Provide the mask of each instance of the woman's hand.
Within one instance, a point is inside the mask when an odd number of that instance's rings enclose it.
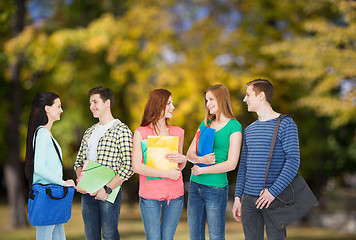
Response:
[[[66,180],[64,183],[64,186],[67,187],[75,187],[75,184],[73,180],[72,179],[68,179],[70,180]]]
[[[174,180],[180,179],[178,178],[181,176],[181,172],[180,168],[174,168],[172,169],[168,171],[167,172],[167,176],[165,176],[171,179]]]
[[[201,157],[200,157],[199,161],[200,159],[199,163],[207,164],[208,165],[214,164],[216,160],[215,158],[215,154],[214,153],[210,153],[210,154],[205,155]]]
[[[170,153],[166,154],[165,158],[171,162],[184,163],[188,162],[187,161],[187,157],[185,155],[178,153]]]
[[[197,176],[201,174],[202,174],[202,168],[197,165],[194,165],[191,170],[193,174]]]

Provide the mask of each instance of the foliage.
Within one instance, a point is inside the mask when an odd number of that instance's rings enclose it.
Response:
[[[346,8],[342,15],[333,21],[326,19],[315,19],[303,22],[304,28],[307,34],[285,41],[276,43],[266,46],[262,49],[263,53],[272,55],[274,63],[278,68],[272,73],[273,79],[289,79],[292,84],[305,89],[303,96],[296,102],[299,107],[309,107],[315,110],[318,115],[324,116],[328,116],[332,118],[332,127],[335,128],[346,124],[354,120],[356,112],[355,104],[356,100],[356,69],[353,67],[356,62],[356,45],[354,41],[354,34],[356,31],[356,19],[353,15],[356,8],[352,12],[347,6],[343,6],[348,2],[344,1],[340,6],[332,6],[335,7]]]
[[[80,137],[73,135],[75,128],[84,128],[88,126],[88,105],[82,103],[87,101],[87,91],[96,85],[105,85],[112,88],[119,102],[113,112],[121,119],[130,124],[133,129],[139,125],[143,107],[148,95],[148,91],[158,87],[171,89],[177,106],[174,123],[183,127],[193,133],[203,117],[203,97],[202,92],[211,84],[222,82],[229,86],[234,83],[235,88],[239,85],[235,76],[216,65],[212,56],[208,56],[209,52],[202,51],[206,56],[203,64],[197,59],[202,57],[191,47],[179,56],[179,48],[184,47],[175,41],[175,31],[170,24],[171,18],[166,10],[142,4],[130,10],[121,18],[115,18],[112,14],[107,14],[89,24],[88,28],[72,29],[61,29],[52,33],[48,34],[33,26],[28,26],[19,37],[7,43],[6,48],[10,63],[21,57],[25,62],[22,74],[22,80],[24,88],[29,90],[41,88],[58,92],[63,100],[64,108],[69,105],[67,114],[65,109],[63,118],[57,125],[55,135],[60,139],[64,149],[68,149],[73,142],[79,143]],[[175,62],[171,63],[167,60],[170,54],[175,56]],[[74,158],[67,155],[71,162]],[[189,88],[190,94],[186,94]]]
[[[9,96],[8,91],[9,93],[10,86],[6,79],[6,75],[4,74],[8,68],[7,61],[7,57],[4,51],[4,44],[12,35],[12,31],[10,23],[11,23],[11,17],[14,13],[15,9],[14,5],[11,0],[5,0],[0,2],[0,9],[2,9],[0,13],[0,74],[0,81],[1,85],[0,92],[0,97],[3,103],[0,106],[0,112],[3,113],[8,113],[11,108],[11,104],[3,104],[8,102]],[[6,146],[7,142],[5,136],[7,135],[6,128],[8,122],[8,118],[5,114],[0,120],[0,136],[0,146]],[[0,153],[0,167],[2,163],[6,156],[8,152],[6,147],[2,147]]]
[[[345,172],[355,172],[356,156],[354,151],[356,144],[355,136],[356,118],[356,70],[354,66],[356,62],[356,46],[353,35],[356,31],[356,20],[355,15],[356,5],[354,1],[322,1],[310,5],[308,10],[318,12],[326,8],[330,18],[318,15],[308,18],[300,25],[303,30],[303,34],[261,47],[261,52],[270,59],[273,70],[268,74],[279,83],[288,82],[284,92],[284,99],[290,99],[294,102],[291,106],[292,111],[296,111],[299,122],[302,154],[302,159],[307,160],[306,167],[309,176],[314,175],[314,181],[325,183],[327,176],[336,176],[341,175]],[[319,171],[322,166],[323,171]]]
[[[166,88],[172,91],[176,109],[171,123],[183,127],[185,131],[185,149],[187,149],[204,114],[204,90],[212,84],[223,83],[229,88],[236,117],[245,127],[255,119],[254,115],[248,113],[242,102],[246,82],[258,77],[271,79],[276,89],[274,108],[281,112],[291,114],[299,127],[300,142],[302,155],[302,171],[311,179],[323,185],[328,176],[342,175],[344,171],[354,172],[356,168],[355,137],[355,83],[356,79],[355,60],[355,2],[346,0],[298,1],[251,0],[247,1],[139,1],[122,1],[122,5],[115,1],[57,1],[53,3],[37,0],[38,5],[44,4],[53,13],[47,18],[30,25],[16,38],[8,40],[4,49],[9,64],[19,59],[25,62],[20,76],[24,98],[21,128],[23,156],[27,121],[33,96],[40,91],[55,91],[60,95],[64,109],[62,120],[54,125],[54,136],[59,140],[64,152],[65,163],[69,166],[73,164],[83,131],[95,122],[89,110],[87,93],[93,86],[104,85],[112,89],[115,95],[114,115],[128,124],[133,131],[138,126],[149,91],[155,88]],[[3,113],[8,110],[2,104]],[[1,78],[8,77],[6,72]],[[89,14],[83,14],[88,8]]]

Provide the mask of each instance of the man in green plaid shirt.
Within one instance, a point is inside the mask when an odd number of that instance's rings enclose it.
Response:
[[[74,167],[78,178],[81,174],[85,160],[96,161],[96,162],[117,172],[117,175],[108,183],[95,193],[90,194],[77,188],[82,194],[81,204],[82,202],[82,213],[85,229],[85,236],[87,240],[100,240],[101,236],[105,239],[120,239],[118,228],[118,222],[120,213],[121,201],[121,189],[113,204],[106,200],[112,190],[119,186],[133,175],[131,163],[132,139],[132,133],[126,124],[123,123],[119,120],[114,118],[111,111],[114,98],[111,90],[103,87],[96,87],[89,92],[90,102],[90,109],[94,117],[99,119],[99,122],[90,127],[84,134]]]

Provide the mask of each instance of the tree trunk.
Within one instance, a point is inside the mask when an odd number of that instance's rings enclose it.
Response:
[[[9,154],[5,163],[4,169],[4,173],[7,191],[8,200],[11,211],[11,219],[10,221],[11,227],[16,228],[22,227],[27,225],[27,219],[25,214],[24,181],[24,172],[22,163],[19,156],[20,151],[19,136],[19,131],[21,108],[21,89],[20,80],[21,60],[20,60],[10,66],[10,91],[12,107],[9,118],[8,136],[9,146]],[[15,0],[16,8],[16,13],[15,13],[13,29],[14,37],[18,35],[24,29],[25,4],[25,0]]]

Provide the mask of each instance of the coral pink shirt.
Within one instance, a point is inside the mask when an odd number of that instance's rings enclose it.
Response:
[[[175,199],[183,195],[184,195],[183,179],[181,174],[178,180],[174,180],[167,178],[153,180],[147,181],[147,176],[140,175],[139,192],[139,196],[146,199],[157,200],[161,201],[164,200],[168,200],[168,204],[171,199]],[[141,127],[137,128],[141,135],[143,140],[147,140],[147,136],[154,136],[154,130],[149,126]],[[178,136],[180,141],[184,134],[184,130],[179,127],[169,125],[168,128],[170,136]],[[142,157],[142,163],[144,160]]]

